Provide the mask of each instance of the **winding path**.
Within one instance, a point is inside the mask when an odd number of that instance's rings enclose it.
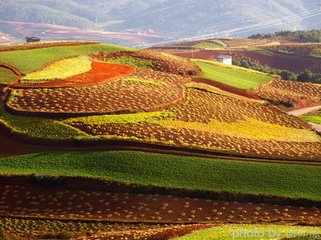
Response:
[[[299,116],[312,112],[316,111],[321,110],[321,105],[319,106],[311,107],[303,108],[296,110],[288,112],[288,114],[295,116]]]
[[[321,110],[321,104],[320,106],[310,107],[300,109],[288,112],[289,115],[298,116],[299,116],[312,112],[316,111]],[[312,127],[315,130],[320,133],[321,133],[321,124],[310,123],[309,121],[309,123]]]

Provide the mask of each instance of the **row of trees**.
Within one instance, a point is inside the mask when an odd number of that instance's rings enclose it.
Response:
[[[311,30],[309,31],[283,31],[272,33],[261,33],[252,35],[248,38],[255,39],[267,39],[275,37],[280,37],[293,40],[297,40],[303,42],[321,42],[321,30]]]
[[[239,58],[241,59],[234,58],[233,61],[233,65],[234,65],[251,69],[269,74],[278,75],[283,79],[288,80],[302,82],[308,82],[317,83],[321,84],[321,74],[317,74],[310,71],[311,70],[306,70],[298,74],[291,72],[292,71],[283,70],[272,68],[266,65],[262,65],[257,62],[247,58]]]

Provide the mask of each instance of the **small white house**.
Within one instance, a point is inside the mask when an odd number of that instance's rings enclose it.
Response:
[[[232,62],[232,59],[233,61],[232,56],[228,55],[219,55],[216,60],[218,62],[219,62],[230,65],[234,64]]]

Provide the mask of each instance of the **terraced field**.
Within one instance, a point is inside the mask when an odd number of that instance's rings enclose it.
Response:
[[[247,161],[235,161],[229,158],[213,159],[162,154],[126,151],[118,151],[104,152],[65,152],[37,153],[1,159],[0,170],[3,174],[16,175],[30,175],[35,173],[41,176],[60,176],[83,177],[148,186],[172,187],[170,188],[224,192],[228,192],[244,194],[259,194],[291,198],[320,199],[320,184],[319,179],[321,173],[319,167],[313,166],[270,163],[262,163],[258,160],[251,162],[249,158]],[[226,178],[226,173],[229,173],[229,178]],[[284,176],[284,172],[289,173]]]
[[[219,234],[229,234],[236,226],[219,227],[212,224],[239,223],[294,223],[320,225],[320,182],[321,138],[306,121],[289,114],[272,105],[292,104],[298,107],[304,106],[305,100],[317,104],[320,99],[318,85],[293,83],[289,84],[272,76],[245,69],[202,60],[190,60],[155,51],[129,49],[108,45],[87,43],[77,44],[67,45],[46,45],[35,48],[0,49],[0,62],[11,65],[20,77],[14,77],[12,72],[1,69],[0,78],[5,85],[0,113],[0,139],[5,142],[0,147],[0,225],[3,231],[0,236],[56,238],[66,235],[74,239],[168,239],[185,235],[193,231],[217,227],[188,235],[187,239],[205,239],[215,231]],[[313,228],[306,227],[301,229],[310,234]],[[277,231],[283,231],[282,227],[270,226]]]
[[[8,64],[18,69],[25,74],[38,70],[45,65],[56,60],[63,58],[84,55],[101,51],[117,51],[126,50],[127,48],[120,47],[102,44],[85,44],[87,45],[69,46],[48,47],[44,48],[7,51],[0,51],[0,61]]]
[[[253,90],[250,91],[260,97],[267,100],[272,102],[276,105],[299,106],[299,107],[305,104],[316,105],[321,105],[321,85],[314,84],[310,83],[303,83],[290,81],[286,81],[278,79],[274,79],[274,80],[267,84],[262,86],[259,86]]]

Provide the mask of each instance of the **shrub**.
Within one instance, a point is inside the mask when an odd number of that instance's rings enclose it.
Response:
[[[47,233],[40,236],[38,237],[41,239],[70,239],[74,237],[75,237],[75,235],[71,233],[65,232],[59,232],[57,233]]]

